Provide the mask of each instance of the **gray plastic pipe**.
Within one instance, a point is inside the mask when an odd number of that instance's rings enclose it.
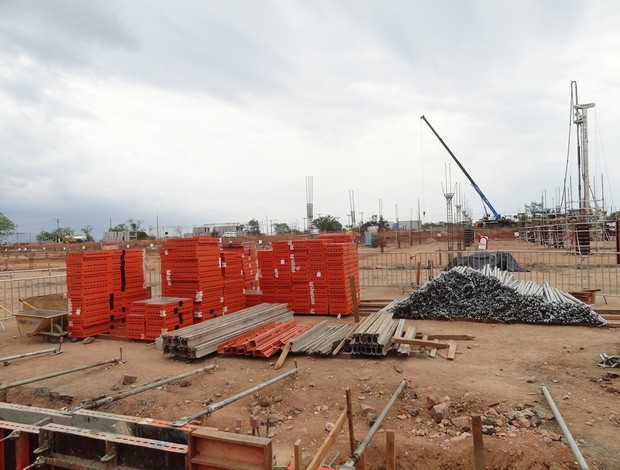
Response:
[[[174,426],[183,426],[200,417],[211,414],[229,404],[253,393],[259,390],[290,376],[298,374],[300,369],[295,368],[287,372],[271,379],[256,386],[239,393],[214,404],[210,405],[206,408],[190,416],[182,417],[171,424]]]
[[[559,425],[570,448],[577,460],[581,470],[588,470],[589,468],[562,417],[551,396],[551,395],[546,386],[542,385],[542,390],[555,418]]]

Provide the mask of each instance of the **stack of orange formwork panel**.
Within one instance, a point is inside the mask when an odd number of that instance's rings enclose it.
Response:
[[[273,268],[275,283],[274,295],[276,296],[277,302],[281,303],[292,304],[292,277],[290,253],[290,241],[272,241],[273,263]]]
[[[221,249],[221,258],[222,274],[224,279],[223,300],[224,298],[223,314],[231,313],[245,308],[246,301],[244,293],[245,288],[244,265],[243,259],[244,255],[243,246],[239,245],[235,245]]]
[[[292,296],[291,307],[293,311],[312,314],[329,314],[329,299],[325,274],[325,255],[324,244],[319,240],[301,240],[290,243],[290,254],[292,278]]]
[[[222,274],[219,243],[219,238],[201,237],[170,239],[164,245],[161,250],[162,296],[188,298],[192,299],[194,311],[194,322],[198,322],[222,315],[223,309],[223,298],[224,280]]]
[[[244,258],[244,268],[245,290],[245,306],[248,307],[260,304],[265,301],[260,290],[260,272],[258,259],[259,253],[256,248],[256,243],[252,242],[243,242]]]
[[[245,283],[245,291],[259,290],[260,288],[258,269],[258,264],[256,243],[252,242],[243,242],[242,246],[243,248],[243,268]]]
[[[111,321],[109,334],[113,336],[126,336],[126,317],[130,310],[132,302],[146,299],[150,296],[150,292],[145,286],[145,252],[141,249],[132,249],[128,250],[121,250],[120,261],[120,272],[121,282],[120,293],[115,294],[115,306],[118,310],[115,314],[113,321]]]
[[[131,339],[154,340],[161,335],[193,324],[194,307],[192,299],[187,298],[165,297],[158,297],[145,300],[132,302],[130,313],[127,319],[127,337]]]
[[[331,315],[348,314],[352,312],[354,299],[350,279],[354,279],[355,296],[359,303],[360,294],[359,277],[359,266],[356,246],[351,243],[337,243],[325,243],[326,263],[326,273],[329,297],[330,301],[329,309]]]
[[[259,295],[246,295],[246,306],[250,306],[257,305],[264,302],[267,303],[275,303],[277,298],[276,289],[276,285],[277,281],[275,275],[275,258],[273,250],[261,250],[257,252],[257,257],[259,268],[259,274],[261,294]]]
[[[125,336],[125,320],[131,301],[148,298],[148,291],[144,287],[144,250],[109,250],[92,252],[69,252],[66,258],[67,272],[68,330],[74,338],[83,338],[100,334],[111,333],[120,336]]]
[[[353,277],[358,303],[360,298],[357,247],[350,236],[330,236],[312,240],[278,241],[272,243],[272,250],[258,251],[258,257],[260,272],[260,283],[263,301],[288,303],[294,312],[308,314],[350,314],[353,309],[353,295],[349,278]]]

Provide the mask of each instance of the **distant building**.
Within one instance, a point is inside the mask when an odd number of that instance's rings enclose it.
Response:
[[[111,243],[126,242],[124,241],[137,240],[138,238],[138,231],[108,231],[103,233],[103,242]]]
[[[197,226],[193,228],[192,236],[207,236],[230,237],[240,237],[247,236],[247,231],[243,225],[238,223],[221,223],[219,224],[208,224],[201,226]]]

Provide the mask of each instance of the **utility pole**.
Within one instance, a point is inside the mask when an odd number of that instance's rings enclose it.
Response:
[[[60,243],[60,229],[59,225],[60,219],[58,218],[56,218],[52,220],[55,220],[57,224],[56,238],[56,242],[59,243]]]

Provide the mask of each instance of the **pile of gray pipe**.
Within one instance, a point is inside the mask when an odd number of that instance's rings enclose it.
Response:
[[[510,273],[487,267],[481,271],[461,266],[442,273],[411,294],[409,298],[399,302],[391,308],[394,318],[415,319],[467,319],[479,321],[492,321],[510,323],[524,323],[541,324],[606,326],[607,322],[589,306],[569,294],[551,287],[548,283],[538,284],[532,281],[521,281],[514,279]]]

